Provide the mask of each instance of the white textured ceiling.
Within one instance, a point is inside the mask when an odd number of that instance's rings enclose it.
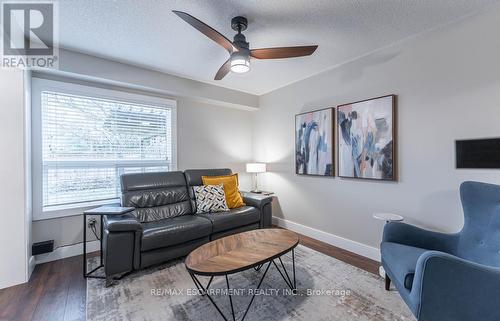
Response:
[[[370,52],[412,35],[428,30],[475,12],[500,0],[240,0],[162,0],[60,0],[60,46],[65,48],[223,86],[255,94],[262,94],[317,73],[330,67]],[[251,71],[245,74],[230,74],[221,81],[213,81],[215,73],[228,57],[227,52],[172,13],[173,9],[187,12],[208,24],[232,40],[234,33],[230,26],[230,19],[238,14],[248,18],[249,26],[245,33],[251,48],[319,44],[318,50],[310,57],[280,60],[252,60]]]

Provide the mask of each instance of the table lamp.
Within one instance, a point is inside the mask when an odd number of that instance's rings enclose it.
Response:
[[[253,188],[252,193],[263,193],[259,190],[258,183],[258,174],[266,172],[266,164],[264,163],[247,163],[246,166],[246,172],[249,173],[253,173]]]

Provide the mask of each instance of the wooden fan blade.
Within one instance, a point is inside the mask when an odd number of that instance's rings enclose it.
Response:
[[[220,80],[224,78],[230,71],[231,70],[231,66],[230,59],[228,59],[220,68],[215,76],[214,80]]]
[[[173,14],[174,13],[186,22],[199,31],[218,44],[223,47],[231,53],[236,50],[231,41],[214,29],[203,22],[185,12],[173,10]]]
[[[268,48],[258,49],[254,49],[250,50],[250,56],[254,58],[261,59],[274,59],[289,58],[305,56],[312,55],[310,54],[314,53],[318,46],[316,44],[312,46],[307,46],[285,47]]]

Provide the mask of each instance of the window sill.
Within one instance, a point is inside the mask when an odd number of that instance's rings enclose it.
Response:
[[[67,217],[73,216],[82,215],[84,211],[92,209],[101,206],[120,205],[120,199],[111,199],[108,200],[89,202],[68,205],[64,205],[45,207],[38,211],[34,211],[33,216],[33,221],[37,221]]]

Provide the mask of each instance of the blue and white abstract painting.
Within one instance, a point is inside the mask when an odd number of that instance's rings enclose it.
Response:
[[[333,118],[334,116],[332,108],[325,109],[296,115],[295,134],[296,152],[295,159],[296,173],[304,175],[334,176],[333,157]]]
[[[395,96],[391,95],[360,102],[338,106],[338,127],[339,137],[338,142],[339,164],[339,177],[375,179],[378,180],[395,180],[394,155],[394,120]]]

